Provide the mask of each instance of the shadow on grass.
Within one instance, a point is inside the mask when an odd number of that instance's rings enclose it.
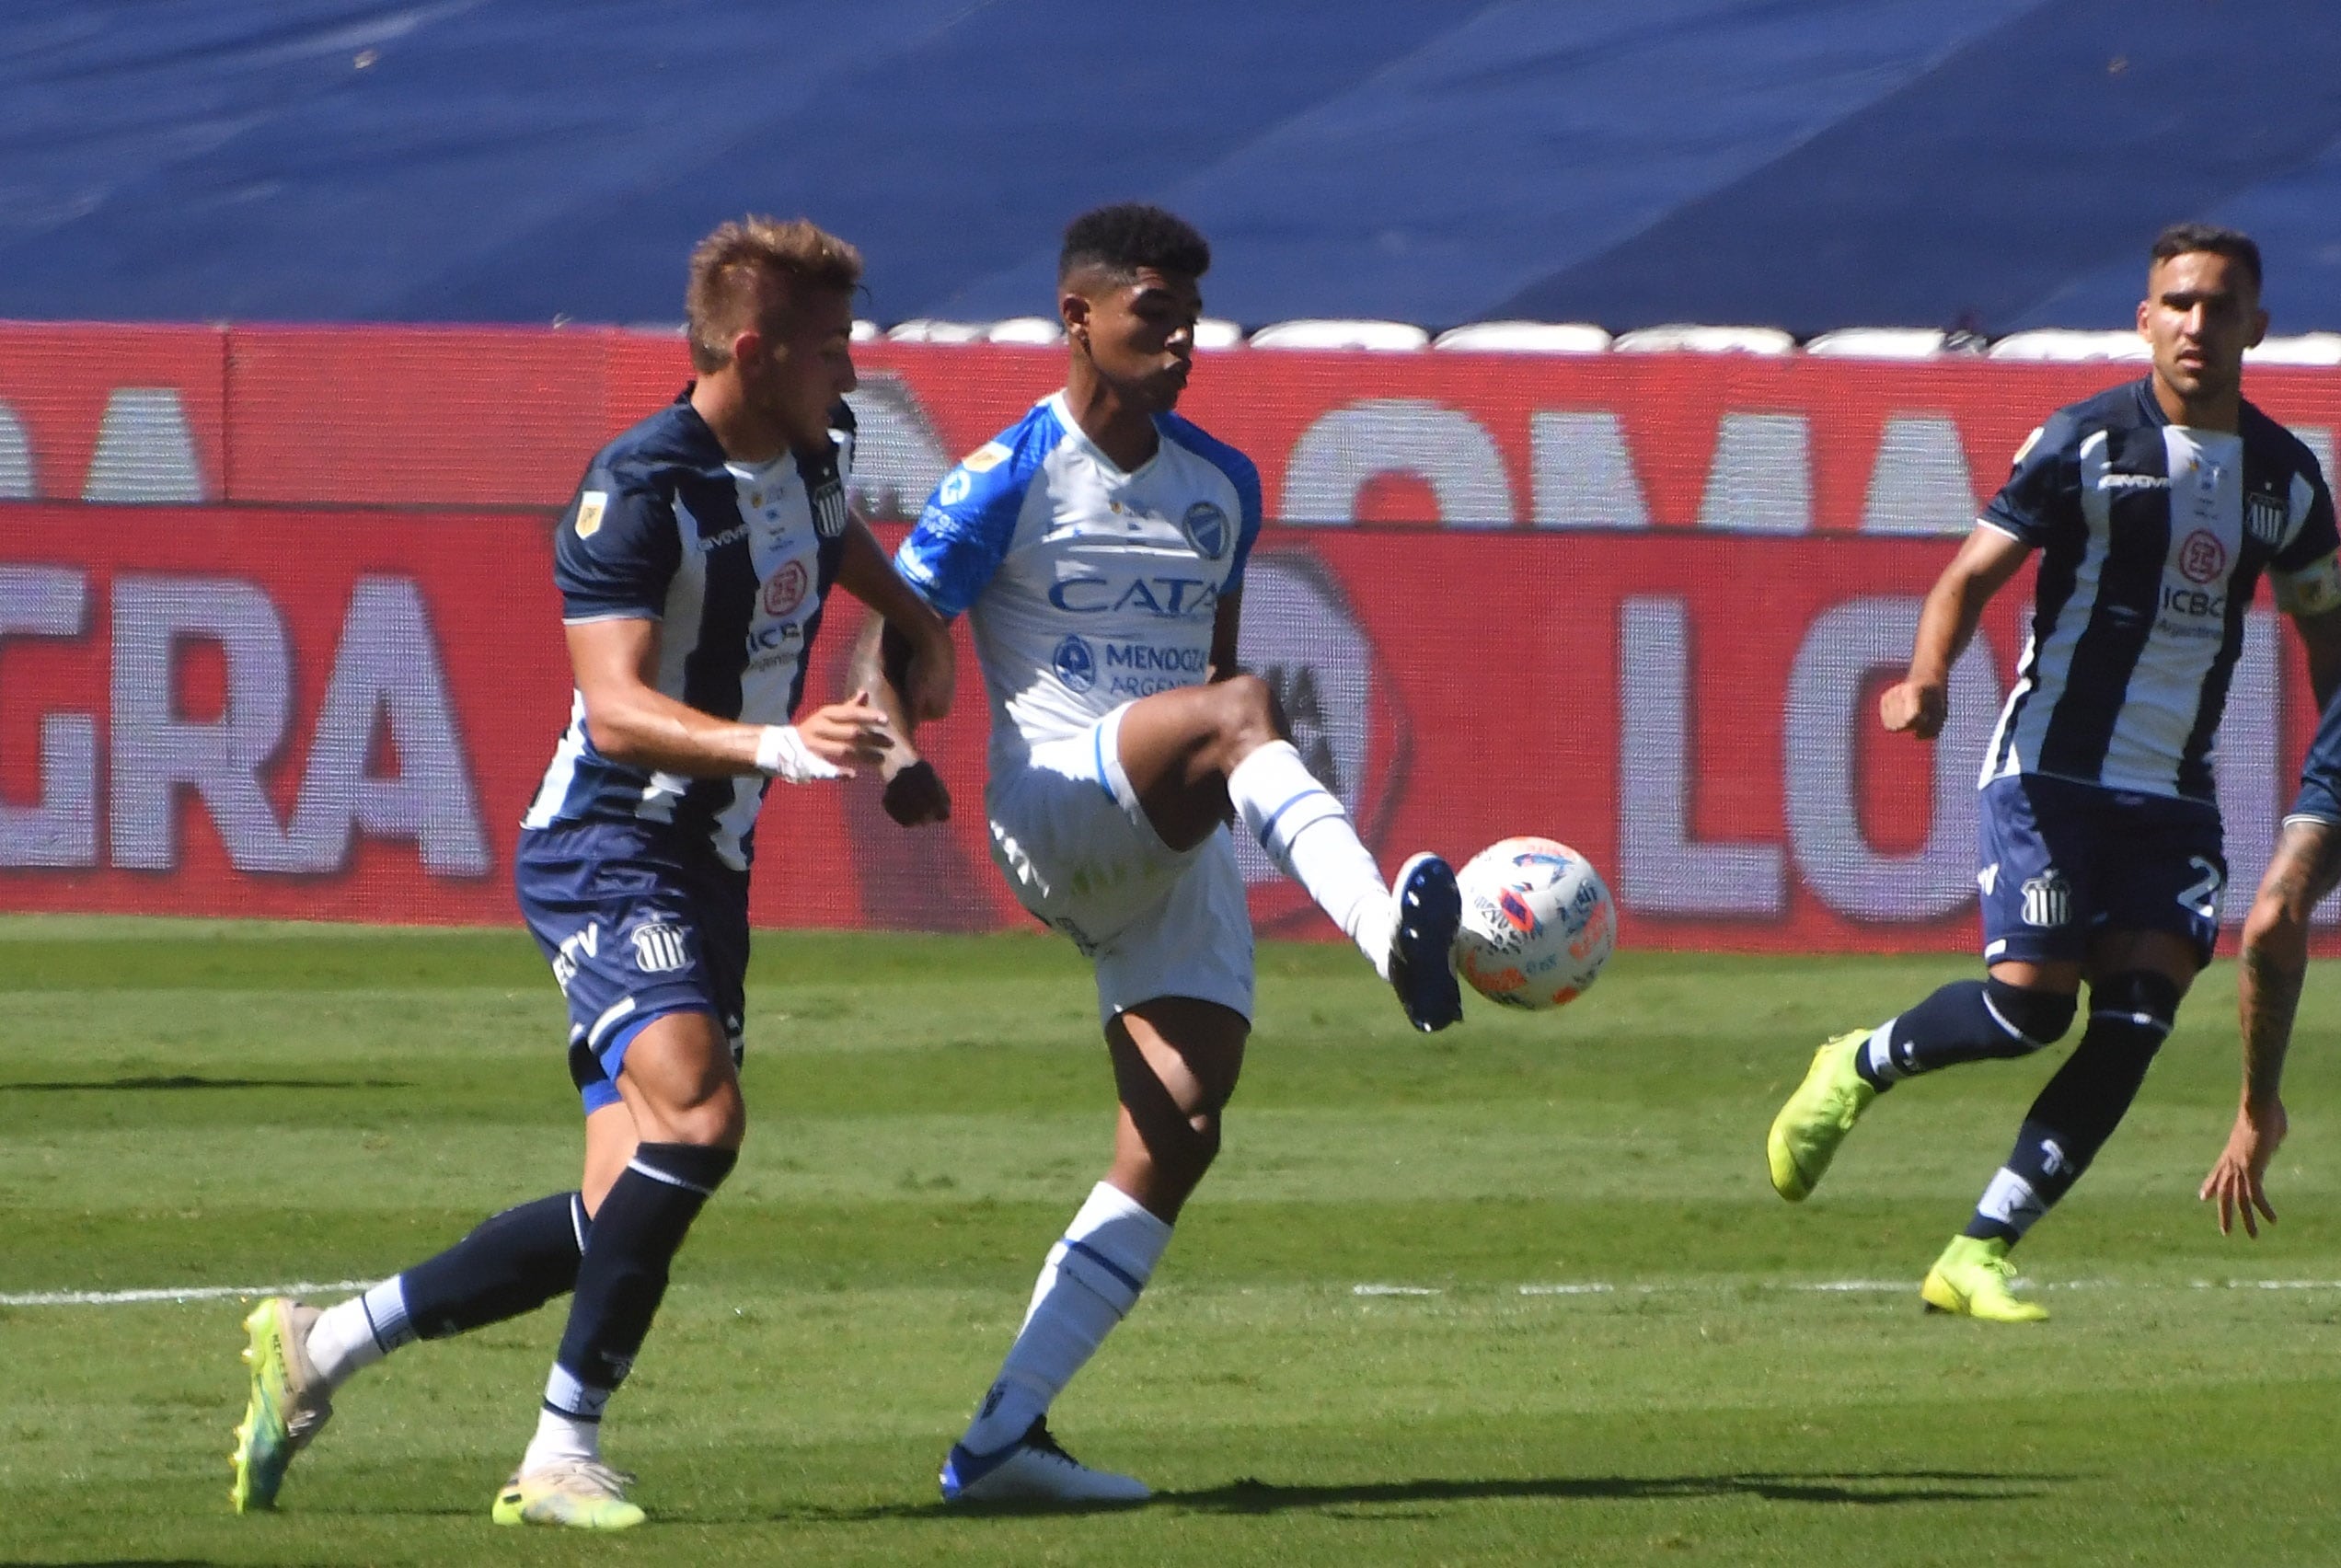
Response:
[[[968,1517],[1021,1517],[1117,1512],[1144,1508],[1246,1515],[1426,1504],[1549,1499],[1570,1501],[1638,1500],[1652,1501],[1744,1496],[1779,1503],[1868,1505],[2004,1503],[2039,1497],[2073,1478],[2055,1475],[1909,1470],[1906,1471],[1793,1473],[1754,1472],[1714,1475],[1424,1479],[1339,1485],[1284,1485],[1247,1477],[1219,1487],[1159,1493],[1144,1505],[884,1505],[866,1508],[788,1508],[768,1518],[844,1523],[897,1519],[942,1521]],[[693,1523],[730,1522],[695,1511]]]
[[[395,1090],[415,1087],[406,1080],[362,1079],[219,1078],[184,1075],[132,1077],[103,1080],[47,1081],[0,1083],[0,1093],[18,1091],[95,1091],[279,1089],[294,1090]]]

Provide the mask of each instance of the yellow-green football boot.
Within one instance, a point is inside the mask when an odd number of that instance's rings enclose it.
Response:
[[[1842,1140],[1878,1092],[1855,1069],[1856,1057],[1874,1031],[1863,1029],[1833,1037],[1818,1048],[1802,1083],[1776,1116],[1766,1139],[1770,1184],[1787,1201],[1803,1202],[1819,1183]]]
[[[236,1513],[272,1509],[284,1476],[294,1456],[320,1432],[332,1413],[329,1387],[311,1364],[305,1347],[308,1332],[320,1310],[282,1297],[261,1300],[244,1320],[249,1342],[241,1355],[250,1367],[248,1408],[235,1434],[236,1447],[230,1457],[236,1475],[230,1495]]]
[[[621,1530],[643,1524],[645,1511],[625,1498],[624,1490],[635,1478],[596,1461],[577,1459],[559,1462],[524,1473],[516,1470],[499,1492],[491,1509],[492,1522],[504,1526],[534,1524],[600,1530]]]
[[[1960,1314],[1992,1322],[2044,1321],[2049,1315],[2047,1309],[2012,1294],[2015,1268],[2009,1256],[2010,1243],[1999,1238],[1982,1239],[1963,1236],[1955,1237],[1936,1262],[1922,1284],[1921,1294],[1929,1311]]]

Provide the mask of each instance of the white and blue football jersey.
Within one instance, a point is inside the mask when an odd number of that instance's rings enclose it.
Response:
[[[895,557],[898,572],[942,616],[966,615],[992,709],[991,767],[994,778],[1023,765],[1034,744],[1080,732],[1125,701],[1207,680],[1215,616],[1223,598],[1238,591],[1263,515],[1258,473],[1249,458],[1175,415],[1158,416],[1159,451],[1135,472],[1124,472],[1081,432],[1058,392],[1037,404],[1022,421],[972,454],[944,478]]]
[[[2030,439],[1980,522],[2042,550],[2031,630],[1982,770],[1982,781],[2018,773],[2041,774],[2138,793],[2213,801],[2212,749],[2258,578],[2269,575],[2279,609],[2311,614],[2341,605],[2335,505],[2313,456],[2303,444],[2247,402],[2236,434],[2173,425],[2142,379],[2057,411]]]
[[[842,551],[853,441],[852,417],[841,403],[833,415],[831,462],[801,461],[790,454],[755,467],[729,461],[712,431],[689,405],[686,396],[619,436],[595,456],[555,534],[555,571],[566,624],[635,617],[661,622],[655,690],[714,717],[760,724],[787,723],[801,698],[808,655]],[[754,824],[768,780],[759,776],[701,779],[621,765],[600,755],[592,745],[582,693],[576,693],[570,721],[523,826],[599,820],[658,823],[707,844],[726,865],[744,870],[752,857]]]

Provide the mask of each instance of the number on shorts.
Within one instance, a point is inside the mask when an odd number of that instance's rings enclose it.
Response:
[[[2189,857],[2189,866],[2202,874],[2200,879],[2177,894],[2176,901],[2198,918],[2208,922],[2216,922],[2218,916],[2218,899],[2223,884],[2223,876],[2217,867],[2200,856]]]

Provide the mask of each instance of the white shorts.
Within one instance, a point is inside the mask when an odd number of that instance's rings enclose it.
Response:
[[[1225,826],[1192,850],[1177,851],[1163,843],[1146,816],[1118,757],[1118,732],[1126,703],[1079,733],[1036,745],[1026,767],[991,780],[986,798],[995,860],[1024,907],[1071,939],[1094,962],[1101,1020],[1159,997],[1194,997],[1223,1005],[1251,1019],[1253,1001],[1253,942],[1242,878]]]

